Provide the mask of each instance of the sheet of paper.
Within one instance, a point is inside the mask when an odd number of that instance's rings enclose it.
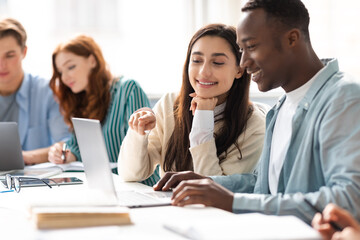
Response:
[[[172,221],[164,223],[164,228],[183,236],[192,239],[223,239],[227,240],[238,239],[276,239],[280,240],[305,239],[321,239],[321,236],[313,229],[305,223],[296,217],[292,216],[272,216],[256,213],[252,213],[248,214],[236,214],[229,216],[223,216],[204,219],[195,219],[197,220],[187,219],[185,222],[180,220],[172,222]]]
[[[75,161],[77,162],[73,162],[64,164],[56,164],[49,162],[42,163],[25,167],[28,169],[45,169],[57,167],[61,168],[64,171],[70,170],[83,171],[84,169],[83,163],[81,162]]]
[[[84,166],[82,162],[76,161],[74,162],[63,164],[56,164],[49,162],[42,163],[29,166],[26,166],[27,169],[45,169],[55,167],[60,167],[64,171],[73,170],[80,171],[84,171]],[[110,166],[112,169],[117,168],[117,163],[110,162]]]

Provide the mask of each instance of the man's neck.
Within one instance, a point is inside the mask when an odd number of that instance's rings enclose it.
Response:
[[[15,83],[12,83],[4,85],[0,85],[0,95],[3,96],[9,96],[17,92],[21,85],[24,77],[24,73],[22,73],[20,77],[15,81],[12,81]]]
[[[294,64],[294,70],[291,79],[286,86],[282,86],[286,93],[294,90],[302,86],[310,80],[324,67],[324,65],[311,48],[308,54],[299,59],[298,63]]]

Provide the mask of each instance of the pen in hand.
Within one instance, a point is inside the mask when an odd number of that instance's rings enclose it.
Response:
[[[62,149],[62,153],[61,158],[63,161],[63,163],[66,163],[66,151],[67,145],[68,144],[64,143]]]
[[[303,199],[306,204],[314,211],[321,214],[321,218],[323,216],[322,213],[322,211],[312,204],[309,200],[304,197]],[[344,229],[341,227],[336,223],[332,221],[330,221],[329,224],[333,227],[335,231],[341,231]]]

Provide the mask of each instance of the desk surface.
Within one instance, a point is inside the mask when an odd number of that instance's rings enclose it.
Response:
[[[0,194],[0,235],[3,240],[9,238],[14,239],[45,239],[49,240],[54,239],[143,239],[186,239],[179,234],[175,233],[164,228],[164,224],[169,222],[173,223],[177,220],[181,223],[185,223],[189,220],[199,222],[217,220],[213,222],[215,226],[218,226],[219,231],[222,231],[222,220],[231,218],[236,215],[222,210],[209,207],[196,206],[182,207],[176,207],[172,206],[130,209],[130,215],[133,225],[99,227],[56,230],[36,230],[28,218],[28,212],[26,208],[26,203],[28,198],[40,198],[51,191],[66,191],[63,189],[79,189],[87,187],[84,173],[76,173],[70,172],[59,175],[59,177],[69,177],[74,176],[83,180],[85,184],[77,185],[55,187],[52,189],[45,187],[36,187],[22,188],[20,193],[13,192]],[[114,175],[115,184],[117,189],[122,190],[132,189],[141,190],[146,190],[150,187],[137,183],[125,183],[120,181],[116,175]],[[241,233],[240,229],[233,232]],[[255,228],[261,228],[261,226],[255,226]]]

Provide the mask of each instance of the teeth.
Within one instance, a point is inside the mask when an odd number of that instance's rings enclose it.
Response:
[[[201,82],[199,81],[200,84],[205,85],[214,85],[216,83],[205,82]]]
[[[260,75],[261,70],[258,70],[258,71],[251,74],[253,78],[254,77],[258,75],[259,73]]]

